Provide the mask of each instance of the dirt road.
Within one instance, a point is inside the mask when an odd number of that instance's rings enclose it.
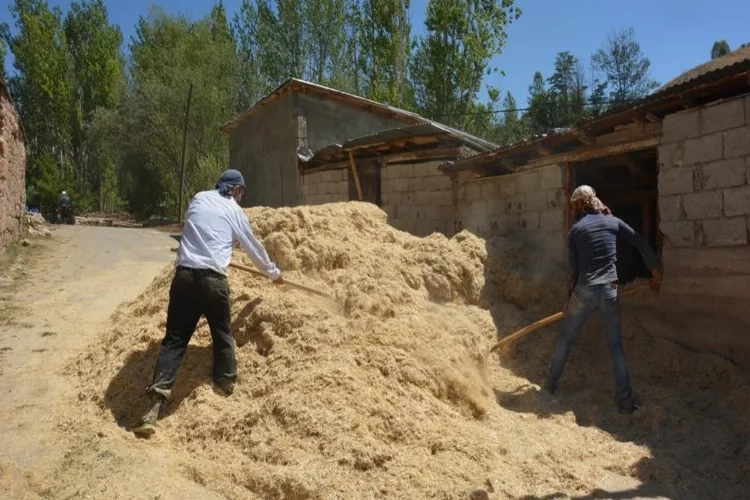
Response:
[[[32,247],[24,248],[14,264],[0,266],[0,287],[4,296],[0,313],[0,443],[0,498],[216,498],[214,494],[181,476],[173,459],[157,446],[146,444],[125,433],[111,433],[84,413],[74,374],[65,374],[65,367],[108,326],[108,319],[121,302],[135,298],[173,257],[168,248],[175,243],[167,234],[150,230],[76,226],[59,226],[51,239],[32,242]]]

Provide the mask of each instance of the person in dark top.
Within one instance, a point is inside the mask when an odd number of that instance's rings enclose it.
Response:
[[[61,196],[59,202],[59,206],[62,207],[69,206],[71,205],[71,201],[69,196],[66,191],[62,191]]]
[[[645,239],[619,218],[613,216],[611,212],[597,197],[593,188],[584,185],[576,188],[571,197],[571,203],[577,220],[571,228],[568,236],[570,272],[569,299],[562,328],[552,360],[547,382],[547,392],[554,394],[573,343],[582,326],[590,314],[597,310],[601,316],[605,327],[608,345],[611,352],[620,412],[629,414],[640,408],[632,393],[628,368],[621,337],[620,307],[618,297],[618,277],[616,267],[616,252],[618,239],[635,246],[639,251],[645,263],[651,271],[651,285],[655,290],[660,286],[662,277],[660,262]]]

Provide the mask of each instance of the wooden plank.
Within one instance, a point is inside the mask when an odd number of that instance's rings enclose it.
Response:
[[[542,145],[538,145],[540,146],[537,146],[537,151],[540,156],[549,156],[551,153],[551,151],[547,148]]]
[[[594,136],[589,133],[582,130],[574,130],[574,135],[582,144],[587,145],[594,145],[596,140]]]
[[[389,155],[385,155],[380,158],[386,164],[401,163],[417,160],[446,159],[453,158],[457,158],[460,154],[459,148],[453,147],[449,148],[438,148],[425,150],[400,153]]]
[[[661,138],[660,134],[642,138],[638,140],[600,146],[593,146],[582,148],[576,151],[552,155],[536,160],[530,162],[517,170],[524,170],[568,162],[580,162],[603,157],[610,156],[646,149],[654,148],[658,146]]]
[[[461,149],[457,147],[452,147],[448,148],[439,148],[408,152],[396,153],[389,155],[378,155],[378,161],[385,165],[389,164],[406,163],[411,161],[424,160],[451,159],[461,156]],[[349,168],[351,161],[341,161],[333,163],[305,169],[302,170],[303,175],[319,172]],[[353,151],[349,151],[349,155],[353,155]]]
[[[652,123],[657,123],[661,122],[661,118],[654,114],[654,113],[649,112],[645,114],[645,116],[646,120]]]
[[[357,191],[359,201],[363,201],[363,196],[359,176],[357,170],[356,164],[354,158],[353,152],[349,151],[349,158],[351,170],[353,174]]]

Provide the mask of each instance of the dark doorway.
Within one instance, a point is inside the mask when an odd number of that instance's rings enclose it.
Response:
[[[381,205],[381,169],[379,164],[374,160],[359,160],[356,165],[363,197],[362,201],[372,203],[380,207]],[[349,200],[355,201],[359,199],[353,173],[350,167],[349,172]]]
[[[596,191],[598,196],[612,211],[617,216],[646,238],[654,251],[659,255],[662,249],[658,231],[658,167],[656,150],[644,150],[625,154],[571,164],[570,192],[578,186],[584,184],[592,186]],[[620,282],[624,284],[639,278],[649,278],[650,274],[637,249],[625,243],[618,242],[617,257],[617,269]]]

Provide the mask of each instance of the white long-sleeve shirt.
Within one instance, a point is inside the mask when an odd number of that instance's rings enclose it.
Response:
[[[233,198],[222,197],[217,190],[198,192],[189,204],[180,244],[178,248],[175,265],[199,269],[210,269],[223,275],[227,275],[227,268],[231,260],[233,244],[235,240],[239,242],[257,268],[272,280],[278,279],[281,272],[271,260],[262,244],[257,240],[243,211]]]

